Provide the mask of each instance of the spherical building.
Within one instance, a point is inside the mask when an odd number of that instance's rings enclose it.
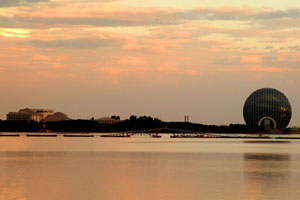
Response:
[[[289,123],[291,118],[292,112],[290,103],[286,96],[278,90],[270,88],[264,88],[255,91],[248,97],[244,105],[243,111],[244,119],[247,125],[256,126],[262,126],[266,128],[285,128]]]

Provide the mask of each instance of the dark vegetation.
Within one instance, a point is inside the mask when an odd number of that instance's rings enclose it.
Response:
[[[33,121],[28,122],[24,121],[4,121],[0,120],[0,131],[5,132],[38,132],[41,128],[42,127],[40,123]]]
[[[153,118],[149,116],[144,116],[138,117],[133,115],[129,118],[119,123],[111,124],[101,124],[94,120],[93,118],[89,120],[74,120],[54,122],[49,122],[41,123],[33,121],[28,122],[14,121],[0,121],[0,131],[5,132],[36,132],[49,130],[53,132],[124,132],[140,130],[149,129],[154,129],[165,128],[191,131],[211,133],[244,133],[265,132],[264,128],[256,127],[250,127],[246,125],[242,124],[235,124],[216,126],[218,125],[207,125],[195,123],[183,122],[166,122],[162,121],[157,118]],[[119,116],[112,116],[112,118],[119,119]]]

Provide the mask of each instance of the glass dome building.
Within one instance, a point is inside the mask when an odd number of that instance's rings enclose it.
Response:
[[[244,105],[243,112],[244,119],[247,125],[256,126],[260,126],[273,129],[278,128],[285,128],[289,124],[292,114],[291,106],[289,101],[285,95],[279,91],[275,89],[269,88],[262,88],[264,89],[259,89],[252,93],[247,99]]]

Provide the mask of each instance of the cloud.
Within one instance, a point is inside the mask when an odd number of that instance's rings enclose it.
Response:
[[[243,56],[241,59],[241,63],[261,63],[262,61],[262,60],[259,56],[249,55],[247,56]]]
[[[298,45],[293,45],[295,46],[281,47],[280,50],[287,50],[296,52],[300,52],[300,46]]]
[[[274,47],[270,45],[268,45],[263,49],[267,50],[271,50],[275,48]]]
[[[32,59],[35,61],[39,61],[48,62],[52,60],[49,56],[42,55],[36,54],[38,55],[34,55]]]
[[[29,13],[25,12],[8,19],[12,20],[16,22],[37,24],[47,26],[69,25],[76,26],[88,25],[91,26],[149,26],[182,24],[190,20],[248,20],[250,16],[255,16],[259,11],[240,9],[241,8],[221,9],[213,9],[203,8],[187,10],[174,9],[164,10],[166,9],[138,8],[130,7],[124,10],[108,11],[89,7],[88,10],[80,7],[76,7],[69,11],[68,14],[56,14],[62,12],[59,10],[53,10],[48,8],[44,10],[40,10],[33,13]]]
[[[56,64],[51,67],[54,69],[59,69],[66,68],[66,65],[60,64]]]
[[[206,21],[227,21],[250,22],[255,25],[267,26],[277,28],[283,26],[287,27],[287,24],[293,24],[297,25],[300,17],[300,9],[278,10],[267,10],[233,7],[209,8],[199,8],[186,10],[180,9],[165,9],[141,7],[128,7],[118,10],[109,10],[88,4],[88,5],[75,4],[71,6],[67,3],[63,3],[54,7],[42,7],[38,9],[27,11],[22,9],[22,12],[16,13],[11,17],[7,17],[3,16],[0,20],[0,26],[5,27],[35,27],[37,28],[75,26],[118,27],[129,26],[150,26],[173,25],[184,24],[188,22],[205,20]],[[30,0],[24,1],[28,3],[50,1],[48,0]],[[14,0],[15,4],[20,4],[21,0]],[[68,12],[64,12],[64,10],[68,10]],[[6,2],[10,2],[7,0],[3,1]]]
[[[199,71],[193,69],[189,69],[177,66],[177,62],[171,61],[167,61],[163,63],[162,64],[160,67],[154,69],[156,70],[154,71],[161,72],[176,74],[183,74],[193,76],[199,75],[200,74]]]
[[[24,6],[35,3],[48,2],[51,0],[1,0],[0,3],[0,8],[3,7],[1,8],[10,7]]]
[[[117,64],[120,65],[134,66],[139,65],[137,66],[146,65],[147,63],[147,62],[141,58],[136,57],[132,56],[123,56],[118,60]]]
[[[24,38],[30,37],[30,31],[25,29],[7,29],[3,28],[5,29],[0,28],[0,35],[7,37],[11,37]]]
[[[134,17],[126,19],[122,19],[123,17],[118,18],[110,17],[112,18],[106,17],[96,17],[98,16],[90,17],[79,17],[73,16],[68,18],[60,17],[29,17],[31,18],[25,17],[17,17],[17,21],[21,21],[35,23],[33,24],[39,23],[45,26],[69,25],[76,26],[88,25],[89,26],[144,26],[167,25],[175,25],[180,23],[179,21],[175,19],[173,20],[165,19],[158,21],[155,16],[150,16],[153,18],[143,18],[143,13],[139,13],[141,17],[134,18]],[[130,15],[130,13],[127,14]]]
[[[62,40],[63,39],[51,40],[31,40],[29,43],[34,46],[46,48],[53,48],[57,47],[70,48],[95,48],[116,45],[119,43],[117,40],[108,39],[88,38],[76,38],[72,39],[68,39]]]
[[[273,51],[257,53],[256,51],[256,55],[250,55],[246,56],[242,55],[227,56],[223,56],[220,58],[215,59],[213,63],[216,67],[216,71],[221,72],[234,72],[239,73],[246,72],[265,73],[276,74],[280,72],[286,72],[286,73],[290,72],[295,73],[299,72],[298,67],[300,64],[300,60],[299,53],[295,52],[283,52],[275,50]]]
[[[159,86],[166,85],[179,85],[187,77],[193,78],[197,78],[200,74],[200,72],[194,69],[182,67],[178,67],[172,62],[164,62],[159,67],[133,66],[111,67],[100,67],[94,70],[101,76],[101,81],[105,80],[105,82],[109,82],[111,84],[118,85],[122,82],[135,80],[136,81],[146,82],[150,81],[152,85],[154,83],[161,85]]]
[[[295,71],[295,69],[287,68],[271,67],[256,66],[252,66],[248,68],[249,71],[262,72],[286,72]]]
[[[156,73],[161,75],[162,73],[171,74],[185,75],[192,76],[196,76],[200,74],[200,72],[196,70],[192,69],[185,68],[181,67],[177,67],[177,64],[174,62],[169,61],[164,63],[159,67],[111,67],[102,67],[97,69],[96,71],[104,72],[115,75],[121,75],[131,73],[129,74],[140,73]]]
[[[256,16],[253,16],[257,19],[273,19],[284,18],[288,18],[299,19],[300,17],[300,9],[297,8],[297,9],[278,10],[273,11],[260,14]]]
[[[163,67],[159,67],[155,69],[155,71],[168,73],[175,74],[183,74],[191,76],[196,76],[200,74],[199,71],[191,69],[180,68],[176,67],[166,66],[161,66]]]

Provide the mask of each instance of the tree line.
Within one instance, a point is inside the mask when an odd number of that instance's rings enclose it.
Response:
[[[0,120],[0,132],[38,132],[42,131],[63,132],[125,132],[141,130],[150,129],[154,129],[165,128],[181,130],[190,131],[212,133],[246,133],[265,132],[265,129],[260,127],[253,127],[242,124],[218,125],[208,125],[196,123],[184,122],[166,122],[161,120],[157,118],[153,118],[150,116],[138,116],[132,115],[127,119],[121,121],[121,122],[112,124],[100,123],[92,118],[93,119],[87,120],[81,120],[83,119],[52,122],[20,121],[14,121]],[[120,116],[111,116],[115,119],[120,119]]]

